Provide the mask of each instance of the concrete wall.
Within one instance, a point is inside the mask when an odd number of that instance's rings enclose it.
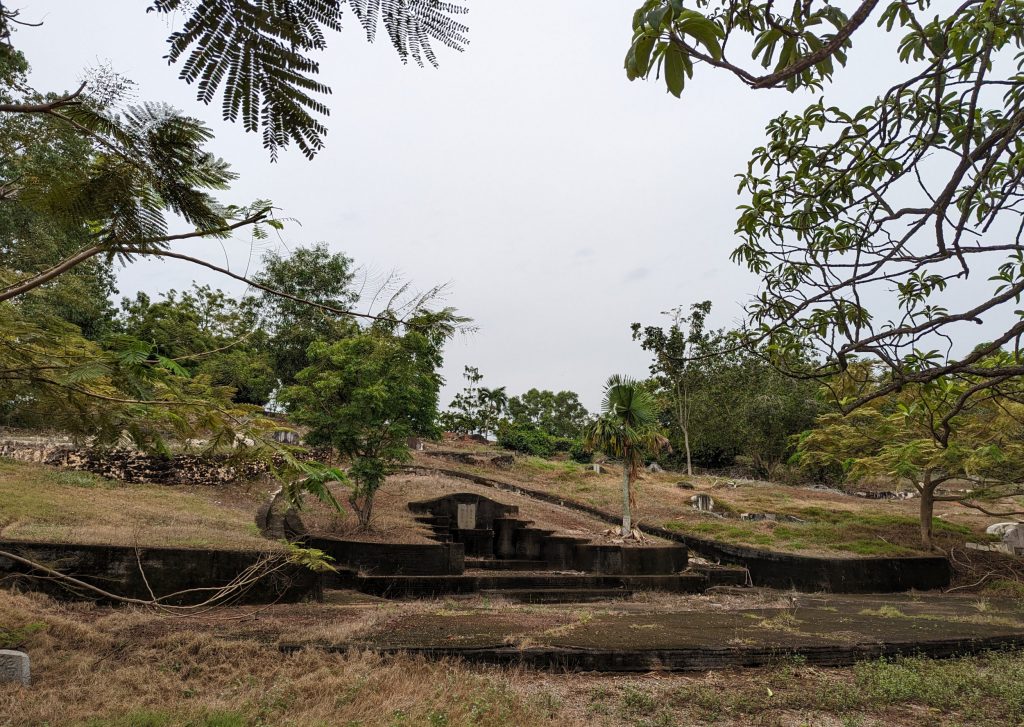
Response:
[[[123,546],[80,544],[59,544],[0,540],[0,549],[41,564],[117,595],[130,598],[150,599],[149,587],[158,598],[188,589],[222,587],[257,561],[261,554],[253,551],[187,549],[183,548],[136,548]],[[263,603],[278,601],[294,601],[321,597],[320,575],[299,566],[286,565],[281,571],[259,581],[234,602]],[[27,588],[46,592],[59,598],[98,598],[85,589],[78,595],[56,580],[26,576],[41,574],[24,565],[0,556],[0,581],[7,583],[17,582]],[[209,591],[181,596],[168,602],[174,604],[199,602],[209,597]]]
[[[464,573],[464,548],[462,543],[425,543],[403,544],[354,541],[320,536],[306,538],[305,544],[323,551],[334,558],[337,565],[345,566],[370,575],[450,575]]]

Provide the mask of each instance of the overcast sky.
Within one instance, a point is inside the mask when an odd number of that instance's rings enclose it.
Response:
[[[310,162],[293,149],[272,165],[257,135],[220,121],[219,101],[204,107],[162,58],[174,20],[145,12],[146,0],[22,0],[23,20],[44,20],[43,28],[19,30],[16,41],[33,66],[32,83],[41,90],[73,88],[86,67],[103,61],[138,83],[138,100],[164,100],[207,122],[218,135],[212,149],[231,163],[241,178],[223,200],[240,204],[267,197],[295,222],[269,244],[295,246],[323,241],[376,272],[398,269],[422,288],[450,281],[449,303],[474,320],[480,331],[448,345],[444,404],[460,386],[463,365],[478,365],[488,386],[506,386],[512,395],[533,387],[576,390],[587,407],[597,409],[603,382],[612,372],[644,376],[649,358],[630,337],[629,323],[661,321],[661,310],[712,298],[715,325],[733,325],[757,282],[729,260],[737,203],[735,174],[743,170],[751,149],[761,142],[765,122],[785,108],[802,108],[804,101],[783,92],[753,92],[725,74],[701,72],[679,101],[666,93],[661,82],[628,82],[621,64],[631,36],[630,18],[639,0],[526,0],[470,3],[471,44],[464,53],[440,51],[440,69],[401,65],[384,35],[369,46],[353,19],[344,33],[332,35],[322,61],[322,77],[333,89],[327,149]],[[122,295],[187,287],[196,279],[240,294],[244,287],[183,262],[136,262],[118,275]],[[248,236],[226,243],[202,242],[179,248],[244,271],[251,258]],[[855,93],[853,73],[841,93]]]

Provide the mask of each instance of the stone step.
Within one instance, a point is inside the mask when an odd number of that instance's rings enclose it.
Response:
[[[479,592],[481,597],[499,598],[511,601],[526,603],[580,603],[631,598],[632,592],[623,588],[548,588],[546,589],[486,589]]]
[[[509,572],[483,570],[459,575],[411,576],[360,576],[352,586],[363,592],[386,597],[401,598],[440,596],[452,594],[466,594],[489,590],[590,590],[619,589],[632,591],[649,590],[689,593],[704,592],[709,580],[703,575],[690,573],[655,576],[623,576],[579,573]]]
[[[542,560],[475,558],[467,557],[465,560],[465,568],[468,569],[501,571],[503,570],[516,571],[540,571],[548,569],[547,563]]]

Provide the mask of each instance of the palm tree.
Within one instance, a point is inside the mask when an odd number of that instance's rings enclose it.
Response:
[[[496,430],[499,421],[507,409],[508,397],[505,386],[492,389],[481,387],[478,391],[479,413],[481,433],[485,436]]]
[[[643,465],[645,454],[667,449],[668,441],[657,429],[657,409],[653,396],[632,379],[618,375],[612,375],[606,383],[601,415],[585,432],[586,445],[611,457],[621,459],[623,466],[623,510],[622,533],[626,538],[632,536],[631,507],[631,482]]]

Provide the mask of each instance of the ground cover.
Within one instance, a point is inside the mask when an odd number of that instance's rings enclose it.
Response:
[[[0,538],[18,540],[207,548],[243,548],[264,550],[278,546],[260,536],[254,520],[255,509],[266,495],[266,487],[259,484],[207,487],[128,484],[103,478],[87,472],[62,471],[48,466],[0,459]]]
[[[912,658],[863,662],[851,668],[819,669],[797,659],[783,659],[772,668],[685,674],[602,675],[542,673],[511,668],[471,667],[449,660],[431,662],[412,656],[379,657],[368,653],[334,654],[311,650],[282,655],[276,643],[302,636],[319,639],[362,637],[403,616],[458,618],[456,612],[485,610],[511,613],[539,633],[571,630],[606,616],[605,609],[626,609],[643,634],[642,611],[700,609],[718,615],[755,606],[786,608],[786,594],[761,594],[758,602],[730,595],[711,598],[652,595],[647,603],[552,607],[437,601],[398,603],[355,597],[336,603],[225,609],[203,618],[172,618],[132,609],[111,609],[83,603],[59,605],[42,595],[0,592],[0,638],[6,646],[21,645],[32,654],[34,683],[30,689],[0,684],[0,725],[22,726],[47,724],[98,727],[237,727],[257,725],[386,726],[633,725],[665,727],[700,724],[745,725],[993,725],[1019,724],[1024,718],[1024,654],[1003,652],[945,661]],[[982,598],[964,599],[966,615],[985,616]],[[893,613],[876,617],[901,622],[906,616]],[[902,602],[892,607],[907,615],[910,606]],[[758,630],[769,636],[780,631],[766,627]]]
[[[641,523],[709,539],[782,551],[833,556],[887,556],[921,554],[917,500],[871,500],[824,489],[711,475],[688,477],[674,472],[644,473],[635,486],[637,506],[633,518]],[[616,464],[607,465],[602,473],[563,457],[550,459],[517,455],[512,465],[498,466],[482,462],[470,465],[434,458],[428,451],[415,453],[418,465],[457,469],[529,487],[616,513],[621,509],[621,476]],[[984,529],[994,518],[953,503],[940,503],[936,506],[935,543],[944,550],[962,546],[965,541],[988,541]],[[691,496],[702,492],[711,496],[715,503],[715,514],[699,512],[691,506]],[[458,442],[444,442],[444,449],[462,448],[468,451],[482,451],[482,445]],[[781,515],[777,520],[750,521],[739,518],[744,513]]]

